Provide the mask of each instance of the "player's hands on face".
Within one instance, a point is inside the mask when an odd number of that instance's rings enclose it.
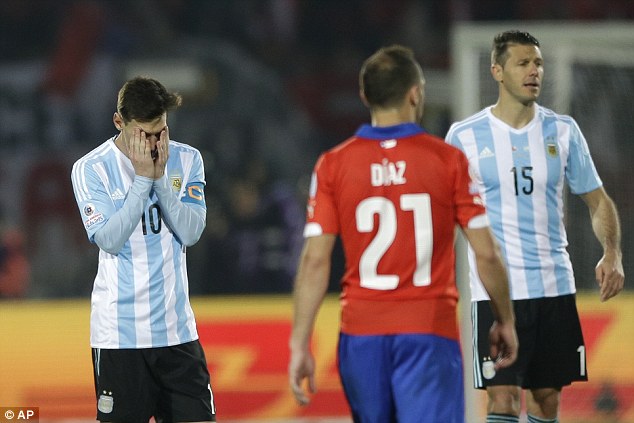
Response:
[[[138,128],[134,128],[128,144],[128,155],[131,161],[136,174],[143,177],[154,178],[155,171],[154,168],[154,162],[151,153],[151,143],[147,138],[145,132]]]
[[[157,179],[161,178],[165,173],[166,164],[169,157],[169,130],[167,126],[160,133],[159,139],[156,143],[156,155],[154,159],[154,178]]]
[[[316,391],[314,376],[315,367],[314,358],[309,350],[292,350],[289,366],[289,384],[294,396],[300,405],[307,405],[310,401],[309,397],[302,387],[305,378],[307,380],[307,388],[309,393],[314,394]]]
[[[489,333],[490,351],[490,355],[495,361],[495,370],[508,367],[514,363],[517,358],[519,345],[514,322],[502,323],[496,321],[492,326]]]
[[[598,263],[595,269],[595,274],[596,280],[600,288],[600,298],[602,302],[606,301],[615,296],[622,291],[624,284],[624,272],[620,255],[615,253],[605,254]]]

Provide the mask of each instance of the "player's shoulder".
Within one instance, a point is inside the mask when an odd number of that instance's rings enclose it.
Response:
[[[541,105],[537,105],[537,112],[539,117],[543,120],[555,120],[563,123],[572,124],[576,125],[576,121],[572,116],[565,114],[561,114]]]
[[[455,134],[457,134],[465,130],[472,129],[481,125],[489,125],[489,111],[491,107],[487,107],[474,114],[467,117],[461,120],[454,122],[450,127],[448,131],[447,138],[451,138]]]
[[[328,149],[323,153],[326,155],[334,155],[346,152],[352,149],[363,147],[363,143],[361,138],[356,135],[354,135]]]
[[[170,140],[169,142],[170,150],[176,150],[184,152],[188,152],[193,154],[200,155],[200,151],[197,148],[185,143],[179,142],[174,140]]]
[[[583,139],[583,134],[577,122],[572,116],[558,113],[545,107],[538,105],[538,116],[542,123],[546,125],[553,124],[563,126],[568,128],[568,138],[574,142]]]
[[[347,164],[352,160],[363,156],[363,152],[366,148],[367,140],[363,140],[355,135],[321,152],[315,166],[321,168]]]
[[[82,168],[91,163],[107,161],[114,153],[114,148],[117,148],[114,144],[114,137],[109,139],[91,150],[75,161],[73,165],[73,172],[80,168]]]

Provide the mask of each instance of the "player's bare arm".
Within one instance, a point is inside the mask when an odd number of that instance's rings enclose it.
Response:
[[[600,289],[600,301],[606,301],[622,291],[624,284],[624,272],[622,263],[621,240],[621,231],[617,207],[602,187],[581,196],[589,208],[592,226],[595,235],[603,247],[604,252],[595,269],[595,276]]]
[[[496,357],[496,369],[510,366],[516,360],[519,346],[515,327],[515,317],[510,296],[507,273],[502,260],[498,246],[489,227],[475,229],[463,228],[464,233],[475,254],[479,274],[486,290],[491,300],[491,304],[496,319],[489,333],[489,337],[491,352],[491,357]]]
[[[310,339],[317,314],[327,290],[330,273],[332,251],[334,247],[335,235],[323,235],[306,239],[301,255],[293,293],[294,305],[293,327],[289,344],[291,355],[289,365],[289,385],[299,405],[307,405],[311,400],[302,387],[305,379],[307,382],[307,389],[310,394],[316,392],[316,387],[314,374],[315,370],[314,358],[310,349]]]

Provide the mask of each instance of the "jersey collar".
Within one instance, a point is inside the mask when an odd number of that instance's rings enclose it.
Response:
[[[424,133],[425,131],[422,127],[415,123],[405,123],[386,127],[377,127],[366,124],[362,125],[357,131],[355,135],[361,137],[365,138],[381,140],[395,138],[401,138]]]

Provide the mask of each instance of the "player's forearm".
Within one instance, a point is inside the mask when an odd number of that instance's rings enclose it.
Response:
[[[189,205],[179,200],[177,195],[169,188],[167,177],[163,177],[154,181],[154,189],[157,195],[161,209],[163,218],[178,238],[184,245],[189,246],[193,245],[199,240],[206,225],[206,211],[204,207],[196,205]]]
[[[592,227],[595,235],[601,244],[606,255],[613,254],[620,258],[621,254],[621,231],[618,213],[615,204],[607,194],[601,198],[594,210],[591,209],[591,215]]]
[[[111,254],[117,254],[129,238],[141,219],[149,194],[152,184],[152,179],[144,177],[136,176],[122,207],[109,217],[105,224],[94,234],[94,241],[101,249]]]
[[[289,345],[291,349],[304,349],[308,348],[315,320],[320,306],[327,291],[330,269],[330,262],[313,261],[306,253],[306,249],[304,249],[295,283],[293,295],[294,310],[293,315],[293,326]]]
[[[496,320],[503,323],[510,322],[514,322],[514,316],[509,289],[508,276],[501,257],[500,248],[488,226],[484,226],[473,228],[463,228],[464,233],[475,255],[477,270],[481,280],[491,300],[491,303]]]
[[[481,258],[476,258],[480,278],[491,300],[491,306],[497,321],[504,323],[514,322],[515,318],[511,301],[509,287],[506,270],[499,256],[491,256],[493,257]]]

